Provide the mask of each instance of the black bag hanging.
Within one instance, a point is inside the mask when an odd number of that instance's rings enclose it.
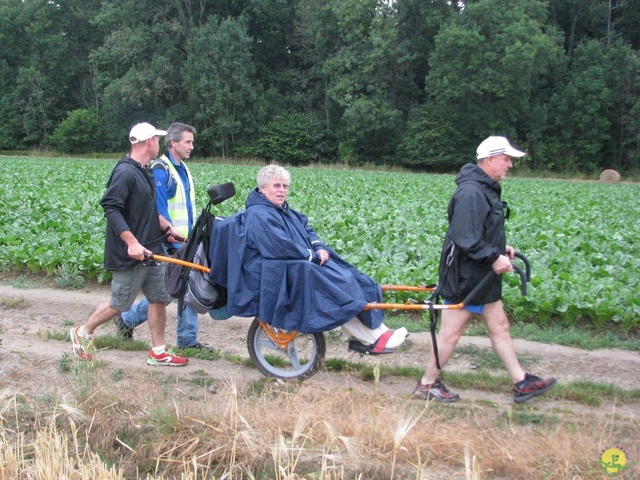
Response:
[[[200,314],[205,314],[210,310],[220,308],[225,305],[227,300],[226,289],[217,285],[209,279],[209,274],[197,269],[190,269],[187,283],[183,299],[185,304]],[[201,242],[198,247],[194,256],[192,263],[203,266],[209,269],[210,265],[206,253],[209,249],[205,247],[205,242]]]
[[[184,284],[184,280],[181,274],[184,267],[171,263],[169,263],[166,268],[165,273],[165,287],[168,294],[174,298],[179,298],[183,290]],[[187,251],[188,244],[185,243],[175,250],[171,257],[180,260],[186,261]]]
[[[221,308],[227,301],[227,290],[210,281],[207,273],[199,270],[179,265],[169,264],[165,271],[165,287],[169,295],[178,299],[178,312],[181,313],[187,304],[198,313],[205,313],[211,309]],[[173,253],[172,257],[184,261],[201,265],[210,268],[208,256],[212,229],[216,218],[211,212],[211,206],[219,204],[235,195],[235,186],[230,182],[223,184],[210,186],[207,191],[210,200],[197,219],[185,244],[181,246]]]
[[[210,212],[211,202],[210,202],[198,218],[186,243],[178,248],[172,256],[177,259],[189,262],[193,262],[194,258],[199,247],[202,246],[204,252],[208,252],[211,230],[213,225],[214,215]],[[168,294],[178,300],[178,313],[182,312],[185,307],[184,297],[188,287],[191,268],[178,265],[170,264],[165,271],[165,287]]]

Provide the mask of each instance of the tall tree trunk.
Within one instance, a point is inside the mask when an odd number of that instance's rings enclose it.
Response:
[[[325,125],[326,131],[329,131],[331,126],[330,125],[329,102],[328,85],[328,81],[326,77],[324,79],[324,99],[325,121]]]
[[[613,34],[612,13],[612,8],[613,8],[612,4],[613,0],[609,0],[608,2],[607,29],[607,47],[609,47],[610,46]]]

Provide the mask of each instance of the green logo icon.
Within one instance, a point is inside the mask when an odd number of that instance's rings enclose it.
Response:
[[[602,453],[601,460],[597,460],[596,462],[602,464],[606,477],[615,477],[630,467],[636,464],[638,462],[628,462],[625,452],[619,448],[609,448]]]

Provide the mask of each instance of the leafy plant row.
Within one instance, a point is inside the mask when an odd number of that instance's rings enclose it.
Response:
[[[638,185],[508,178],[503,185],[503,198],[509,202],[512,214],[507,223],[507,242],[529,257],[532,267],[532,279],[526,296],[520,296],[517,275],[505,275],[504,302],[515,320],[539,323],[590,324],[598,327],[617,326],[626,332],[637,329],[640,317],[640,289],[638,272],[640,255],[640,209]],[[446,205],[455,188],[454,176],[364,171],[301,168],[292,170],[292,186],[288,200],[292,207],[307,214],[318,234],[348,260],[381,283],[416,285],[435,282],[440,249],[446,226]],[[105,280],[102,264],[105,223],[99,201],[115,161],[13,158],[0,164],[0,174],[4,184],[0,192],[0,268],[54,274],[62,268],[78,272],[86,278]],[[206,189],[210,184],[234,181],[238,195],[218,207],[217,213],[226,217],[242,208],[247,194],[254,186],[258,167],[192,164],[200,208],[206,203]],[[404,301],[406,293],[386,297],[390,301]]]

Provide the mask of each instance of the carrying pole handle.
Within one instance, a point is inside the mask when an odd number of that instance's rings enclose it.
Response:
[[[148,259],[155,260],[170,263],[193,269],[199,270],[206,273],[210,273],[210,268],[205,266],[181,260],[171,257],[164,256],[151,253],[146,255]]]

